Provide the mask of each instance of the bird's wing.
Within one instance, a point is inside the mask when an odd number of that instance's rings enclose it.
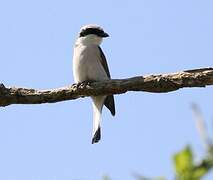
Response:
[[[101,59],[100,60],[103,67],[109,79],[111,78],[108,66],[105,55],[104,54],[100,46],[97,48],[99,48]]]
[[[115,115],[115,109],[114,96],[112,95],[108,95],[110,96],[107,96],[104,102],[104,104],[110,111],[113,116]],[[101,48],[99,47],[98,47],[99,49],[101,58],[100,59],[102,65],[109,79],[111,79],[111,78],[108,66],[105,55],[104,54]]]

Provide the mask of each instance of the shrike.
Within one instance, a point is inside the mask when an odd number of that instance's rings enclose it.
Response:
[[[111,79],[110,74],[105,56],[100,46],[102,39],[109,36],[100,26],[91,24],[82,27],[80,31],[79,36],[75,43],[73,59],[73,69],[74,79],[75,83],[87,82],[92,81],[101,81]],[[93,116],[93,133],[92,144],[98,142],[101,138],[101,129],[100,125],[101,121],[101,116],[103,105],[105,105],[110,111],[113,116],[115,115],[115,107],[113,94],[108,96],[92,96]]]

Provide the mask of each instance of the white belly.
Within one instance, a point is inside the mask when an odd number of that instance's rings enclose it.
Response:
[[[80,48],[76,48],[74,49],[73,62],[73,74],[75,83],[78,83],[88,80],[87,77],[87,70],[86,59],[83,54],[81,49]]]
[[[108,79],[107,75],[100,61],[100,53],[98,47],[94,46],[87,46],[79,45],[74,48],[73,65],[73,71],[74,79],[75,83],[78,83],[89,80],[96,80],[94,81],[106,80]]]

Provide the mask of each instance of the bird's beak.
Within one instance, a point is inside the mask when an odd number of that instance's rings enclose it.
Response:
[[[104,31],[101,35],[101,37],[106,38],[104,37],[109,37],[109,35],[105,32]]]

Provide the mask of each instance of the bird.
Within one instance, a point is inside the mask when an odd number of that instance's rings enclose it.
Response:
[[[73,70],[74,82],[77,83],[98,81],[102,81],[111,79],[109,69],[106,58],[100,46],[104,38],[109,37],[109,35],[103,29],[103,28],[98,25],[94,24],[89,24],[82,27],[81,28],[77,39],[74,46],[73,59]],[[114,117],[115,115],[115,103],[113,94],[107,96],[91,96],[92,101],[93,113],[93,123],[92,140],[92,144],[99,142],[101,138],[101,119],[102,109],[105,105]]]

